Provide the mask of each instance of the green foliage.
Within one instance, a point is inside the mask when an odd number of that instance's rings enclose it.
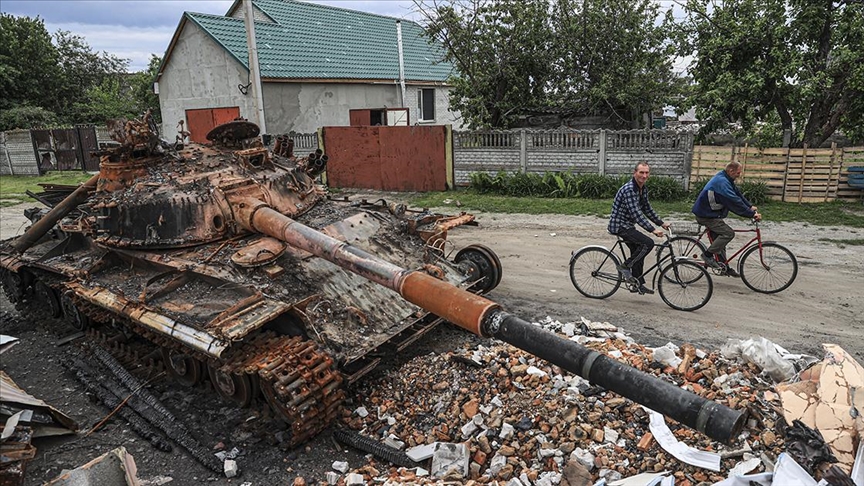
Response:
[[[701,192],[710,180],[710,178],[701,177],[690,183],[690,188],[688,196],[688,201],[695,202]]]
[[[683,185],[679,180],[675,178],[659,176],[654,176],[647,180],[646,185],[650,191],[650,197],[652,201],[664,201],[669,202],[685,200],[688,194],[684,189]]]
[[[155,108],[158,123],[158,101],[151,88],[160,59],[153,55],[146,72],[126,74],[129,61],[104,52],[93,52],[83,37],[67,31],[57,31],[53,36],[48,33],[41,19],[0,14],[0,110],[4,111],[0,119],[0,129],[30,126],[34,124],[55,124],[70,125],[82,123],[104,124],[107,118],[140,116],[147,108]]]
[[[542,175],[531,173],[521,173],[511,174],[501,171],[494,176],[484,173],[472,173],[470,177],[470,189],[477,194],[492,194],[504,196],[519,197],[531,196],[542,198],[571,198],[598,199],[613,198],[621,186],[630,179],[630,175],[606,176],[595,174],[583,174],[575,175],[569,172],[548,172]],[[684,199],[687,195],[678,179],[660,176],[650,178],[647,184],[650,189],[652,201],[676,201]]]
[[[677,32],[680,57],[694,59],[688,69],[695,83],[686,105],[696,107],[698,118],[706,123],[703,133],[726,128],[729,122],[739,123],[743,132],[756,135],[759,121],[774,124],[776,129],[759,136],[771,135],[771,145],[776,139],[776,134],[788,129],[792,134],[792,146],[820,146],[838,127],[853,139],[864,140],[864,40],[864,2],[809,2],[801,0],[729,0],[717,3],[712,0],[688,0],[685,8],[686,16]]]
[[[760,180],[747,180],[736,183],[746,199],[755,205],[759,205],[769,201],[768,189],[767,182]]]
[[[495,0],[480,2],[465,0],[442,2],[416,0],[419,12],[425,17],[426,31],[445,47],[445,58],[456,66],[459,74],[451,80],[450,104],[472,128],[510,128],[526,110],[546,106],[565,106],[579,112],[608,114],[613,110],[613,119],[628,127],[641,123],[641,114],[662,108],[676,98],[678,86],[671,65],[671,48],[666,32],[668,21],[658,26],[659,10],[651,0],[598,0],[586,1],[564,0]]]
[[[26,104],[52,110],[57,100],[56,85],[60,75],[59,56],[51,41],[51,37],[45,27],[41,18],[17,17],[3,13],[0,17],[0,94],[0,109],[4,110]]]
[[[33,127],[46,126],[53,126],[58,123],[58,117],[54,113],[40,107],[25,105],[21,105],[9,109],[0,111],[0,131],[16,129],[29,129]]]

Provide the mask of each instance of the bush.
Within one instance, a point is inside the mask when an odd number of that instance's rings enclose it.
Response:
[[[684,189],[683,184],[677,179],[670,177],[659,176],[649,178],[646,184],[650,191],[651,199],[655,201],[673,202],[683,200],[687,197],[687,193]]]
[[[34,127],[47,126],[55,126],[58,122],[58,118],[55,113],[37,106],[22,105],[0,112],[0,131],[16,129],[29,129]]]
[[[739,182],[738,186],[744,196],[748,200],[754,205],[759,205],[769,200],[767,183],[763,181],[748,181]]]

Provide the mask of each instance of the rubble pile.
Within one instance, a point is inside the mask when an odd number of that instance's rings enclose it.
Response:
[[[344,426],[404,452],[417,462],[417,468],[386,468],[387,462],[376,463],[370,454],[370,464],[352,470],[353,478],[362,482],[423,484],[450,480],[462,484],[549,485],[560,484],[592,484],[598,480],[613,481],[643,473],[669,472],[676,485],[712,484],[724,480],[738,464],[737,474],[768,472],[786,447],[776,428],[784,413],[772,379],[756,364],[723,357],[720,352],[705,352],[685,344],[678,350],[672,343],[657,349],[640,345],[608,323],[561,323],[548,318],[536,324],[704,397],[747,413],[747,424],[732,444],[722,444],[675,422],[665,421],[677,445],[692,452],[674,455],[659,444],[649,418],[656,413],[497,340],[471,349],[417,357],[400,368],[359,386],[354,403],[346,405],[342,420]],[[712,466],[693,459],[706,450],[718,461]]]

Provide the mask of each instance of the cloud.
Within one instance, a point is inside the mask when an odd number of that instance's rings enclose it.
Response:
[[[172,0],[168,1],[158,0],[132,1],[46,0],[37,1],[3,0],[2,5],[3,12],[20,16],[41,17],[47,23],[63,23],[88,24],[106,26],[145,27],[175,26],[184,11],[189,11],[222,15],[227,12],[234,1],[228,0]]]

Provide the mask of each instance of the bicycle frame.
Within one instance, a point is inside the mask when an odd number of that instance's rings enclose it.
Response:
[[[686,259],[687,258],[674,255],[668,236],[665,242],[658,244],[654,243],[654,247],[656,254],[655,263],[643,271],[642,278],[650,272],[654,272],[651,281],[652,289],[656,288],[656,280],[660,270],[664,263],[673,259],[678,258]],[[619,237],[616,242],[609,251],[614,254],[617,248],[622,263],[627,259],[627,254],[624,249],[624,240]],[[660,258],[660,255],[664,248],[668,248],[670,251]]]
[[[762,257],[761,251],[763,244],[761,233],[761,230],[757,222],[754,227],[749,229],[732,229],[736,233],[757,233],[752,238],[731,256],[724,261],[720,262],[727,265],[752,246],[755,241],[760,249],[760,260]],[[696,240],[702,242],[703,236],[707,236],[709,243],[708,247],[714,240],[709,233],[708,228],[704,228],[695,238]]]

